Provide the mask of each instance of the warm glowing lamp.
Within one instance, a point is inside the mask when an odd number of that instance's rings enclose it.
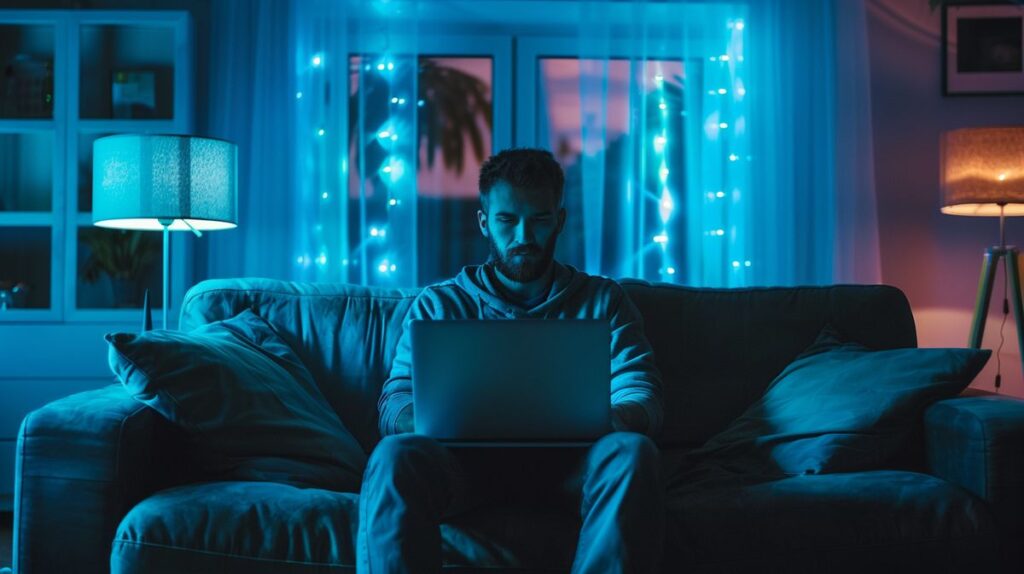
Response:
[[[227,141],[192,136],[125,134],[100,138],[94,141],[93,180],[93,224],[100,227],[136,230],[163,230],[163,328],[167,328],[169,280],[169,231],[188,230],[200,237],[202,231],[235,228],[237,221],[237,146]]]
[[[947,214],[973,216],[998,216],[1000,220],[1000,245],[986,249],[975,306],[969,344],[973,348],[980,348],[995,275],[1000,258],[1004,263],[1004,271],[1010,283],[1010,296],[1013,300],[1019,347],[1024,358],[1024,326],[1019,268],[1019,248],[1005,245],[1005,216],[1024,216],[1024,127],[959,128],[943,134],[941,145],[941,168],[942,212]]]

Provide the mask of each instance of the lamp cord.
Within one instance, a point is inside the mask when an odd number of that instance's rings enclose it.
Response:
[[[1004,268],[1004,281],[1003,316],[999,330],[1000,342],[996,350],[997,370],[994,384],[997,394],[1001,386],[1001,358],[1000,354],[1005,340],[1004,333],[1004,329],[1009,313],[1009,306],[1007,289],[1008,275],[1008,265],[1007,260],[1008,254],[1004,254],[1003,258]]]

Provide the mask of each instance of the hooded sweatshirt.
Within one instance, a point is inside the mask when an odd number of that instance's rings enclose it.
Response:
[[[529,308],[523,307],[505,297],[492,262],[466,267],[454,278],[424,288],[414,301],[404,321],[390,375],[383,387],[379,403],[379,426],[382,436],[397,433],[396,424],[403,410],[413,408],[412,399],[410,323],[414,320],[511,319],[525,318],[540,319],[605,319],[609,321],[611,334],[610,363],[610,398],[612,406],[628,402],[636,403],[646,411],[648,425],[645,434],[654,438],[660,430],[662,419],[660,375],[655,365],[653,352],[645,337],[641,316],[621,286],[612,279],[589,275],[572,267],[555,262],[553,282],[547,296]]]

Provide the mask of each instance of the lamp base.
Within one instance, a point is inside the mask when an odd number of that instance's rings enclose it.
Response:
[[[968,347],[980,349],[992,293],[993,284],[1000,259],[1004,260],[1004,268],[1009,284],[1008,296],[1012,301],[1015,323],[1017,330],[1018,344],[1022,359],[1024,361],[1024,309],[1022,309],[1022,298],[1019,257],[1021,253],[1017,247],[1001,245],[987,248],[985,252],[983,266],[981,272]]]

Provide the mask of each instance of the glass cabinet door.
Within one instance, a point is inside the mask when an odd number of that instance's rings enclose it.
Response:
[[[0,119],[53,119],[54,101],[54,81],[55,25],[44,25],[0,24],[0,66],[3,72],[0,76]]]
[[[174,29],[166,26],[130,25],[84,25],[80,31],[79,115],[83,119],[169,119],[173,118],[175,53]]]

